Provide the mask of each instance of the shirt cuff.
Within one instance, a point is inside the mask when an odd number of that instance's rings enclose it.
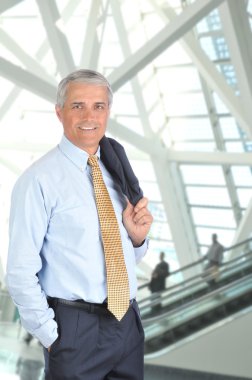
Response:
[[[145,255],[148,249],[149,244],[149,240],[150,239],[146,238],[140,247],[134,247],[134,249],[136,261],[137,265]]]
[[[33,332],[33,335],[40,341],[42,345],[46,348],[50,347],[53,343],[58,337],[57,326],[57,324],[55,320],[51,319],[52,320],[49,320],[44,324]]]

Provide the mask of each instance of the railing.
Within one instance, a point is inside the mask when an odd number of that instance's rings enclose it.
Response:
[[[174,271],[170,272],[168,279],[169,279],[169,282],[172,282],[172,277],[178,274],[184,278],[184,273],[188,270],[192,270],[196,273],[201,273],[194,276],[190,276],[189,280],[183,280],[178,283],[174,281],[175,285],[170,285],[166,288],[172,289],[176,289],[174,288],[179,287],[183,284],[186,284],[191,282],[195,279],[201,278],[201,274],[204,270],[204,264],[208,260],[204,257],[200,259],[193,262]],[[246,258],[246,255],[250,255],[250,248],[247,246],[250,241],[252,244],[252,237],[245,240],[227,248],[225,248],[224,253],[224,260],[221,266],[223,267],[228,264],[236,261],[243,257]],[[247,253],[240,252],[238,256],[233,259],[226,260],[227,253],[233,251],[238,248],[244,246],[244,250],[247,250]],[[138,291],[144,290],[148,289],[150,283],[149,281],[144,284],[138,287]],[[141,303],[141,293],[139,293],[139,298]]]
[[[168,287],[162,292],[150,294],[143,299],[138,301],[145,331],[147,352],[153,344],[158,347],[157,341],[165,341],[165,344],[175,343],[177,338],[175,338],[178,331],[187,330],[189,327],[190,332],[185,332],[190,334],[212,322],[217,318],[222,318],[228,316],[244,307],[251,305],[252,295],[252,253],[249,248],[248,244],[252,239],[248,239],[225,250],[227,251],[239,247],[240,254],[235,258],[224,261],[220,269],[220,274],[215,289],[211,288],[208,283],[209,278],[204,275],[204,271],[181,282]],[[161,305],[159,311],[155,313],[155,305]],[[214,315],[213,320],[210,321],[210,315]],[[197,260],[197,264],[205,260]],[[191,268],[195,262],[190,265]],[[190,330],[192,324],[194,327]]]
[[[242,313],[251,312],[252,290],[251,272],[241,278],[235,280],[221,287],[207,293],[194,299],[190,300],[170,309],[163,308],[162,312],[152,316],[151,314],[143,319],[143,324],[145,332],[145,355],[158,351],[170,345],[175,344],[182,339],[189,337],[190,341],[196,337],[193,334],[217,322],[219,323],[215,326],[220,326],[219,321],[223,320],[230,321],[236,316],[234,315],[242,310]]]

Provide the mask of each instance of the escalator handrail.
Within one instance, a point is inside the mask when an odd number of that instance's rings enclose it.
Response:
[[[158,315],[148,318],[142,320],[143,326],[145,327],[149,326],[149,325],[160,321],[167,317],[171,317],[174,313],[175,312],[181,312],[186,309],[192,307],[196,305],[198,305],[199,302],[204,301],[219,293],[219,289],[216,289],[191,301],[181,305],[173,309]],[[233,282],[223,286],[221,289],[223,291],[227,290],[233,287],[238,285],[243,282],[251,279],[251,274],[249,274],[240,279],[233,281]]]
[[[185,280],[184,281],[167,288],[164,290],[156,293],[157,296],[161,296],[162,294],[166,294],[163,298],[163,300],[173,297],[181,293],[185,290],[185,288],[176,290],[174,292],[170,292],[170,291],[182,286],[186,285],[187,283],[191,282],[196,279],[200,278],[200,280],[191,284],[186,288],[187,290],[203,283],[204,285],[206,282],[206,280],[211,279],[211,274],[207,277],[202,278],[202,274],[205,274],[203,273],[196,275]],[[152,294],[148,295],[150,296],[144,298],[144,299],[138,301],[140,308],[142,304],[146,302],[151,301],[146,305],[142,306],[142,310],[149,307],[153,302]],[[230,260],[229,262],[223,263],[222,267],[223,266],[228,266],[236,260]],[[224,268],[220,271],[223,273],[227,272],[231,269],[227,267],[228,268]],[[250,252],[244,255],[244,256],[252,254],[252,252]],[[238,272],[243,268],[239,269],[236,266],[237,272]],[[241,266],[244,263],[240,263]],[[251,259],[252,261],[252,257],[251,255]],[[183,299],[183,297],[180,298]],[[240,256],[239,259],[241,258]]]
[[[198,264],[202,263],[208,259],[206,257],[202,257],[202,258],[182,267],[171,272],[170,271],[169,277],[183,271],[188,269],[192,267],[196,267]],[[230,251],[251,241],[252,241],[252,238],[248,238],[243,241],[236,244],[227,248],[224,248],[224,252],[226,252]],[[228,262],[232,262],[241,258],[249,254],[250,253],[252,253],[252,251],[250,251],[250,252],[240,256],[236,257],[233,259],[227,261],[226,263]],[[140,290],[149,286],[150,282],[148,281],[147,283],[143,284],[138,287],[138,290]]]
[[[161,293],[166,291],[169,290],[169,291],[173,289],[180,288],[181,286],[185,286],[188,283],[198,278],[200,278],[202,277],[202,273],[201,273],[187,279],[168,287],[166,289],[156,293]],[[246,253],[245,254],[228,261],[221,264],[221,267],[229,266],[242,258],[244,258],[248,256],[251,256],[250,260],[252,257],[252,251],[250,251]],[[138,301],[140,303],[150,297],[147,297],[143,299]],[[148,282],[147,286],[149,284]],[[170,275],[169,276],[170,278]]]

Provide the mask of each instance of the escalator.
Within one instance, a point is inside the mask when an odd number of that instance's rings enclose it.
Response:
[[[195,269],[198,274],[167,288],[163,292],[148,296],[139,301],[139,305],[145,332],[145,354],[156,352],[170,345],[174,344],[212,324],[225,319],[238,312],[252,305],[252,253],[248,245],[250,239],[241,243],[226,250],[226,255],[230,250],[239,249],[238,254],[235,259],[225,261],[220,270],[220,276],[216,283],[215,287],[209,286],[209,278],[204,275],[204,263],[200,260],[188,266],[181,269],[180,272],[184,272],[189,269]],[[173,274],[177,275],[179,271],[177,271]]]
[[[144,380],[168,380],[166,379],[173,380],[244,380],[249,378],[226,375],[212,373],[206,372],[183,369],[171,367],[152,365],[147,364],[145,367]]]

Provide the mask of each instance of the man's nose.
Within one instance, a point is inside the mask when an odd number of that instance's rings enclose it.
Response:
[[[84,108],[82,111],[82,116],[84,119],[90,121],[88,120],[93,120],[94,118],[94,110],[90,108]]]

